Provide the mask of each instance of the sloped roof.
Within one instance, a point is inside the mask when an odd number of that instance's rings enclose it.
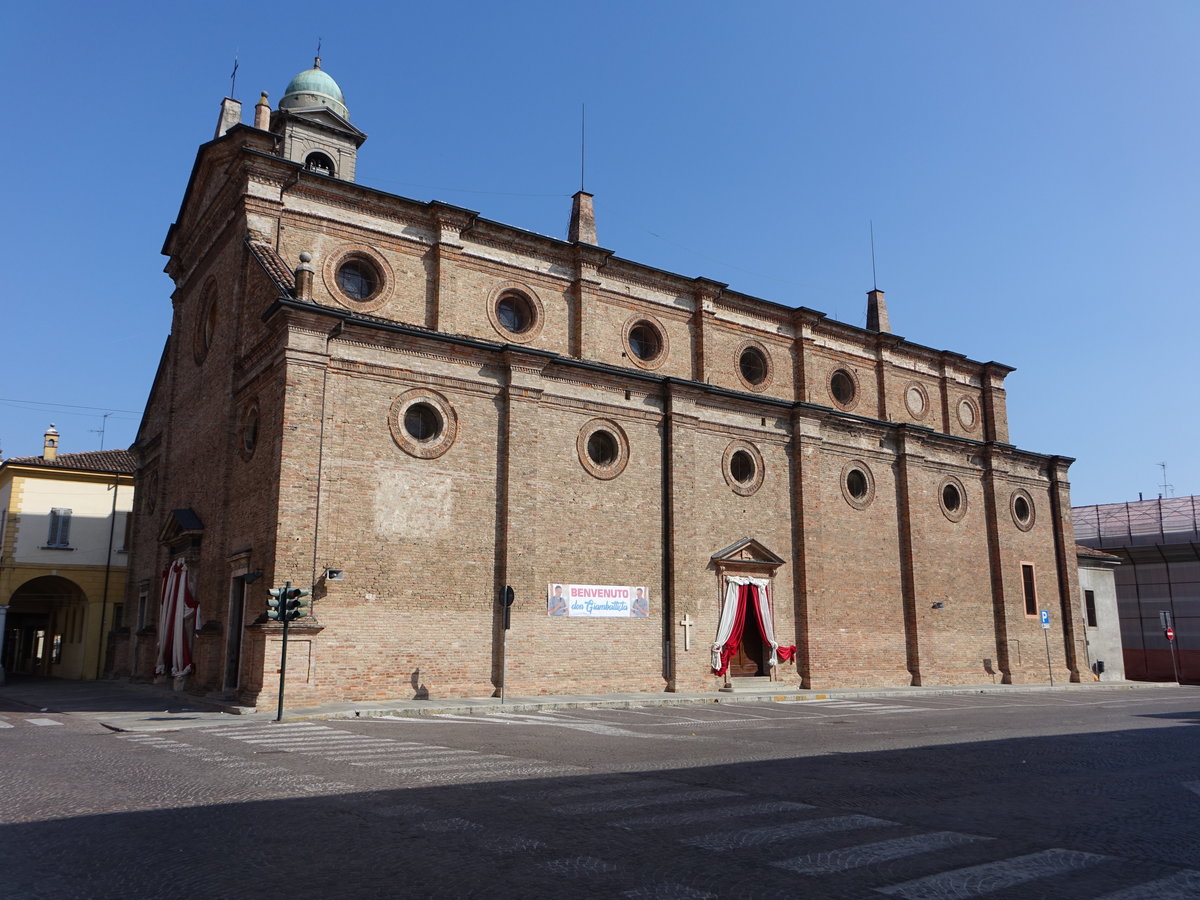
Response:
[[[101,450],[75,453],[58,454],[54,460],[48,460],[41,456],[15,457],[4,460],[5,464],[85,471],[134,475],[137,469],[134,455],[127,450]]]
[[[1122,557],[1100,550],[1093,548],[1081,543],[1076,542],[1076,551],[1077,557],[1123,562]]]
[[[294,274],[272,246],[264,242],[247,240],[246,244],[255,258],[271,280],[282,293],[290,295],[295,291],[295,278]]]

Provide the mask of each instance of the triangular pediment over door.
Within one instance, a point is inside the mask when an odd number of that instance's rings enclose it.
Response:
[[[725,570],[759,574],[765,577],[772,575],[785,561],[757,540],[746,537],[712,555],[711,559],[719,572]]]

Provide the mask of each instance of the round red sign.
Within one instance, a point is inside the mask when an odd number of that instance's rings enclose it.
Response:
[[[1165,631],[1165,635],[1168,641],[1173,641],[1175,636],[1173,628],[1167,628]]]

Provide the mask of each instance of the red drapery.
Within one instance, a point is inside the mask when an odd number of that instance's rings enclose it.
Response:
[[[713,671],[717,675],[724,675],[728,668],[728,662],[739,651],[746,622],[748,608],[765,645],[770,646],[767,630],[763,624],[756,592],[758,588],[751,584],[739,585],[735,618],[728,638],[721,652],[721,668]],[[795,645],[788,646],[778,645],[776,651],[779,660],[786,662],[792,659],[797,649]]]

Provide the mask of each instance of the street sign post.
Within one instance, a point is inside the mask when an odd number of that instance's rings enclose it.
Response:
[[[507,585],[501,590],[499,600],[503,613],[502,650],[500,688],[500,700],[503,705],[505,701],[506,683],[506,658],[507,634],[511,624],[511,608],[515,599],[515,591],[512,586]]]
[[[1161,626],[1165,637],[1168,642],[1168,648],[1173,667],[1176,683],[1180,683],[1179,670],[1172,614],[1170,610],[1160,610],[1159,613]]]
[[[1050,628],[1050,615],[1049,611],[1044,609],[1040,611],[1040,623],[1043,630],[1045,640],[1048,672],[1051,686],[1054,686],[1053,674],[1048,637],[1048,632]]]

